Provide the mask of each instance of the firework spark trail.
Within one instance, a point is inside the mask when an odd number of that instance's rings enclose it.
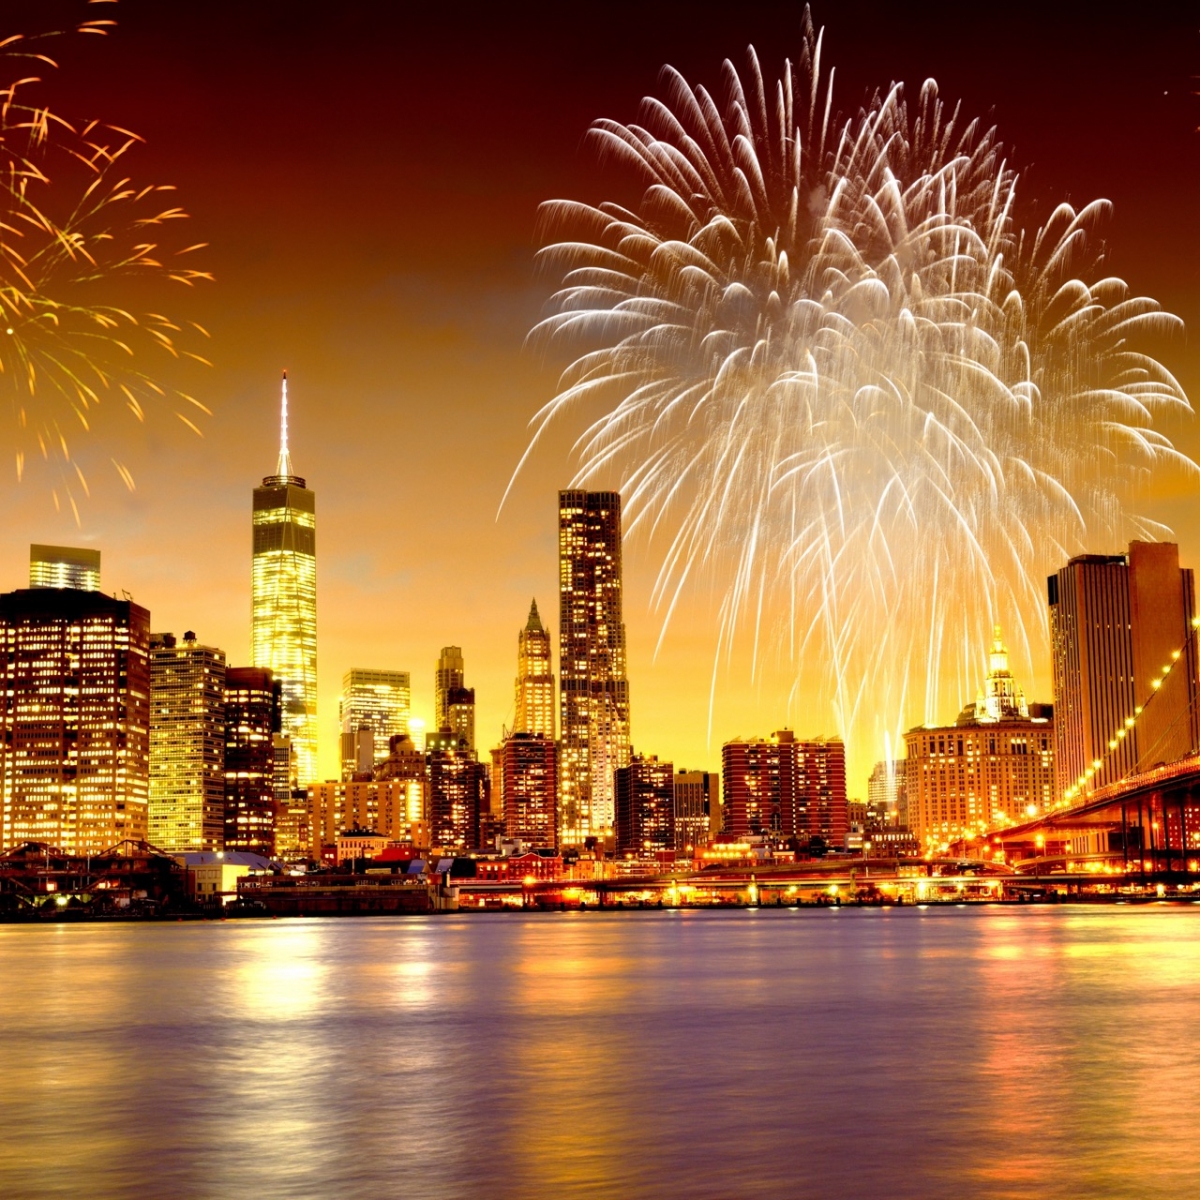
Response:
[[[42,80],[28,71],[56,67],[41,47],[58,32],[26,37],[18,34],[0,40],[0,68],[8,68],[6,80],[0,81],[0,387],[8,391],[17,429],[15,457],[18,478],[23,476],[30,449],[58,467],[58,487],[78,519],[74,487],[88,493],[88,480],[72,456],[68,434],[74,427],[89,431],[96,407],[108,393],[116,395],[140,422],[149,407],[166,401],[189,428],[200,433],[192,417],[208,409],[193,397],[160,384],[140,365],[142,352],[151,349],[206,362],[186,347],[184,334],[208,335],[195,323],[182,324],[160,313],[136,314],[111,302],[111,285],[120,277],[159,277],[189,285],[212,276],[179,261],[202,245],[171,249],[159,243],[166,229],[187,215],[162,194],[175,191],[169,186],[135,186],[124,172],[124,157],[140,140],[135,133],[93,121],[78,126],[28,98]],[[74,32],[103,34],[116,22],[99,18],[82,22]],[[111,460],[121,480],[132,490],[134,479],[124,464]]]
[[[973,694],[993,623],[1010,625],[1027,660],[1046,643],[1043,577],[1071,554],[1166,532],[1127,508],[1153,473],[1170,464],[1196,470],[1155,426],[1168,411],[1192,411],[1180,384],[1142,346],[1146,336],[1178,330],[1180,322],[1115,278],[1101,276],[1092,230],[1108,205],[1060,206],[1032,237],[1015,222],[1016,177],[994,132],[948,111],[929,80],[912,107],[898,85],[848,119],[832,112],[832,76],[820,72],[821,41],[806,17],[801,59],[769,87],[752,48],[742,76],[726,61],[721,98],[666,69],[670,100],[646,99],[642,125],[600,120],[590,130],[602,153],[640,178],[645,192],[636,212],[612,203],[549,202],[542,208],[548,239],[541,260],[563,282],[532,338],[575,355],[553,400],[536,416],[530,450],[550,420],[586,412],[574,487],[617,476],[635,527],[667,540],[655,593],[667,625],[684,588],[700,577],[724,591],[713,679],[740,637],[749,637],[757,660],[764,646],[780,647],[807,682],[819,667],[826,700],[848,745],[873,756],[916,720],[945,719],[947,703]]]

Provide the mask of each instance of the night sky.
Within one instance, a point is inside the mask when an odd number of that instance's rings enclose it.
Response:
[[[410,669],[416,715],[430,716],[435,655],[448,642],[464,646],[468,684],[477,687],[479,744],[485,751],[511,716],[516,637],[533,595],[547,616],[556,613],[555,491],[570,480],[568,431],[542,444],[497,520],[498,502],[525,445],[527,419],[553,394],[557,366],[522,346],[551,289],[533,268],[538,203],[552,197],[630,199],[630,181],[596,161],[583,136],[594,117],[633,120],[665,61],[715,87],[721,61],[754,44],[771,72],[799,49],[800,5],[746,2],[719,8],[686,3],[490,5],[122,0],[120,5],[7,1],[0,9],[0,36],[98,16],[119,20],[111,37],[60,39],[43,96],[67,115],[111,120],[146,137],[128,164],[136,180],[175,183],[217,282],[160,302],[210,329],[212,369],[194,376],[164,359],[159,374],[188,385],[215,410],[199,441],[164,411],[142,426],[115,411],[78,450],[94,485],[79,518],[54,512],[47,472],[3,483],[8,533],[0,550],[0,582],[23,587],[30,540],[95,545],[103,551],[105,590],[125,589],[150,609],[155,630],[193,630],[243,664],[249,653],[250,489],[276,466],[278,371],[290,370],[294,465],[317,492],[322,752],[326,775],[336,772],[336,694],[348,666]],[[1097,5],[825,4],[815,6],[842,111],[854,110],[874,88],[935,77],[945,98],[996,124],[1022,177],[1022,224],[1033,225],[1061,200],[1112,199],[1108,268],[1200,330],[1200,83],[1200,16],[1153,4],[1103,11]],[[811,710],[778,673],[752,681],[748,663],[736,661],[721,673],[710,745],[707,731],[713,612],[700,602],[683,614],[654,658],[660,619],[649,607],[657,560],[634,538],[625,549],[634,747],[691,766],[716,766],[721,740],[793,724],[802,734],[834,733],[830,714]],[[1200,566],[1200,523],[1193,494],[1174,486],[1142,507],[1177,530],[1185,565]],[[1200,394],[1196,332],[1160,351],[1193,398]],[[117,445],[138,483],[129,495],[107,464]],[[1196,459],[1200,436],[1192,423],[1165,430]],[[1049,664],[1039,661],[1027,691],[1049,698]],[[863,792],[868,752],[852,766],[851,794]]]

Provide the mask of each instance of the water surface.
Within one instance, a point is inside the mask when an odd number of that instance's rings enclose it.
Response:
[[[1200,906],[941,909],[545,914],[0,928],[0,1034],[5,1070],[0,1096],[0,1197],[548,1197],[684,1197],[713,1200],[771,1197],[1179,1197],[1200,1185]]]

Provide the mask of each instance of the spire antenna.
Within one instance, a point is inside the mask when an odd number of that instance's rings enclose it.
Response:
[[[282,374],[281,425],[281,435],[280,450],[277,474],[281,476],[290,476],[292,472],[288,440],[288,410],[287,373],[285,369]]]

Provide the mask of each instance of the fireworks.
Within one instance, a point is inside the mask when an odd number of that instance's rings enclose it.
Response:
[[[67,502],[76,510],[74,487],[88,491],[88,482],[70,450],[71,431],[89,430],[95,409],[107,395],[119,398],[139,421],[152,404],[169,402],[182,422],[199,432],[188,412],[208,411],[194,398],[159,384],[139,365],[147,348],[205,361],[181,345],[182,326],[163,314],[133,312],[112,302],[119,278],[164,277],[189,285],[210,275],[183,265],[198,245],[169,252],[161,243],[165,230],[186,215],[168,196],[173,187],[135,185],[124,173],[124,157],[140,139],[127,131],[95,122],[74,125],[36,101],[38,78],[28,72],[56,65],[40,50],[52,33],[28,38],[17,34],[0,42],[0,66],[9,70],[0,87],[0,387],[8,393],[17,429],[15,459],[18,478],[23,475],[29,450],[59,467],[60,487]],[[112,20],[90,20],[78,26],[78,33],[104,33]],[[127,468],[114,458],[113,463],[127,487],[134,484]],[[188,328],[204,335],[198,324]]]
[[[535,437],[555,417],[585,413],[575,487],[616,476],[636,527],[666,541],[655,598],[668,621],[683,591],[701,579],[717,586],[723,602],[714,674],[744,638],[756,657],[778,649],[807,689],[820,680],[823,705],[807,705],[812,721],[829,710],[860,758],[875,754],[907,725],[946,716],[947,705],[973,695],[993,623],[1005,623],[1026,660],[1046,643],[1044,577],[1069,555],[1165,532],[1128,509],[1151,475],[1170,463],[1194,470],[1157,427],[1165,413],[1191,410],[1180,384],[1144,347],[1146,337],[1176,330],[1180,322],[1101,271],[1093,227],[1107,205],[1060,206],[1034,235],[1022,231],[1015,216],[1017,179],[994,132],[947,110],[930,80],[912,105],[901,85],[878,95],[854,117],[838,117],[820,63],[822,41],[806,20],[800,61],[769,86],[752,48],[742,76],[727,61],[717,96],[667,70],[668,100],[645,100],[642,125],[597,121],[590,134],[605,155],[641,181],[637,209],[554,200],[543,208],[549,238],[541,259],[563,281],[534,337],[574,355],[555,397],[535,418]]]

